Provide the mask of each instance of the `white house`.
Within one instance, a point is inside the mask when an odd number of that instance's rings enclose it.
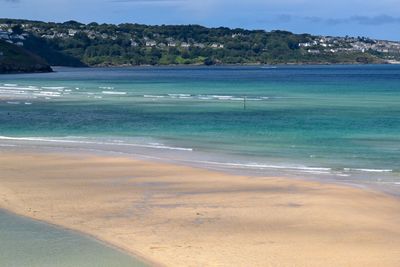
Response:
[[[185,42],[182,42],[180,46],[184,48],[189,48],[190,46],[190,44]]]
[[[157,45],[156,41],[151,40],[147,40],[149,41],[146,41],[146,46],[149,47],[153,47]]]
[[[10,39],[9,34],[8,32],[4,31],[0,31],[0,39],[5,40],[9,40]]]
[[[175,43],[177,42],[171,41],[169,42],[168,43],[168,47],[176,47],[177,44]]]
[[[68,31],[68,35],[72,37],[76,35],[75,34],[79,31],[73,29],[69,29]]]
[[[211,44],[211,48],[224,48],[224,45],[220,44],[213,43],[215,44]]]

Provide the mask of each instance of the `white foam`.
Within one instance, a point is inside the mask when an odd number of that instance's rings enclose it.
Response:
[[[233,96],[221,95],[212,95],[211,97],[222,100],[227,100],[233,98]]]
[[[242,168],[246,168],[267,169],[289,169],[307,171],[323,172],[327,172],[331,171],[331,168],[315,167],[298,166],[282,165],[273,165],[254,163],[238,163],[224,162],[204,161],[198,161],[198,163],[202,163],[207,164],[225,166]]]
[[[2,84],[5,85],[3,86],[14,87],[18,86],[18,84]]]
[[[189,97],[192,95],[188,94],[168,94],[168,96],[173,97]]]
[[[102,91],[103,94],[114,95],[125,95],[128,93],[124,92],[112,91]]]
[[[27,141],[38,141],[42,142],[63,143],[88,144],[99,145],[111,145],[124,146],[141,147],[146,148],[165,149],[169,150],[188,151],[193,151],[193,148],[173,147],[164,145],[146,144],[123,143],[119,142],[101,142],[87,141],[83,141],[67,139],[56,139],[40,137],[14,137],[0,136],[0,140],[4,140]]]
[[[61,94],[58,92],[54,92],[42,91],[40,92],[32,94],[36,96],[53,97],[61,97]]]
[[[165,96],[159,95],[143,95],[144,98],[165,98]]]
[[[388,169],[370,169],[354,168],[344,168],[345,171],[356,171],[365,172],[380,173],[391,172],[394,170]]]
[[[16,90],[33,91],[37,91],[40,89],[33,87],[14,87],[0,86],[0,89],[11,91]]]
[[[40,87],[44,89],[55,90],[61,90],[67,88],[65,87],[61,87],[63,86],[58,87],[54,86],[54,87],[49,86],[51,87]]]

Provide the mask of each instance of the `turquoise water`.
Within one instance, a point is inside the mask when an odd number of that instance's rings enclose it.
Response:
[[[73,267],[108,267],[112,266],[125,267],[142,267],[146,266],[127,255],[121,252],[106,246],[95,240],[76,234],[72,232],[10,214],[0,210],[0,266],[9,267]]]
[[[286,171],[297,173],[336,176],[340,179],[367,179],[399,186],[400,158],[400,65],[369,65],[365,66],[308,66],[266,67],[207,67],[84,69],[58,68],[56,73],[27,75],[0,75],[0,138],[2,145],[22,145],[33,142],[55,147],[89,147],[93,149],[154,156],[204,164],[213,167],[252,169],[262,173]]]

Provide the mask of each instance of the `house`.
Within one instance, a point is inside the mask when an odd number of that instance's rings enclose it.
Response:
[[[10,38],[8,32],[2,31],[0,31],[0,39],[5,40],[10,40]]]
[[[233,38],[235,38],[243,36],[243,34],[239,33],[235,33],[230,36]]]
[[[68,35],[72,37],[76,35],[75,34],[79,31],[73,29],[69,29],[68,31]]]
[[[313,44],[308,42],[306,43],[299,43],[299,47],[311,47],[312,45]]]
[[[182,42],[180,46],[183,48],[189,48],[190,46],[190,44],[185,42]]]
[[[212,45],[211,43],[211,48],[215,48],[216,49],[220,48],[224,48],[224,45],[220,44],[213,43]]]
[[[139,44],[133,40],[131,38],[130,42],[131,40],[131,45],[132,47],[136,47],[140,45]]]
[[[152,40],[147,40],[149,41],[146,41],[145,45],[148,47],[153,47],[157,45],[156,41]]]
[[[205,48],[205,45],[201,43],[194,43],[193,46],[199,48]]]
[[[318,50],[313,49],[309,49],[307,52],[311,54],[320,54],[320,51]]]
[[[176,47],[177,46],[176,42],[172,41],[168,42],[167,46],[168,44],[168,47]]]

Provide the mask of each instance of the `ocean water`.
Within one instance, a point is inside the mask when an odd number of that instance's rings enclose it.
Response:
[[[141,267],[148,266],[134,259],[130,256],[117,250],[104,245],[97,241],[66,230],[58,228],[39,222],[20,217],[0,210],[0,266],[9,267],[80,267],[108,267],[112,266],[125,267]]]
[[[56,68],[56,73],[42,74],[0,75],[0,149],[25,146],[108,151],[204,166],[209,168],[253,173],[261,175],[280,174],[338,180],[363,185],[368,184],[389,187],[400,192],[400,65],[388,65],[342,66],[171,67],[116,68],[112,69],[82,69]]]

